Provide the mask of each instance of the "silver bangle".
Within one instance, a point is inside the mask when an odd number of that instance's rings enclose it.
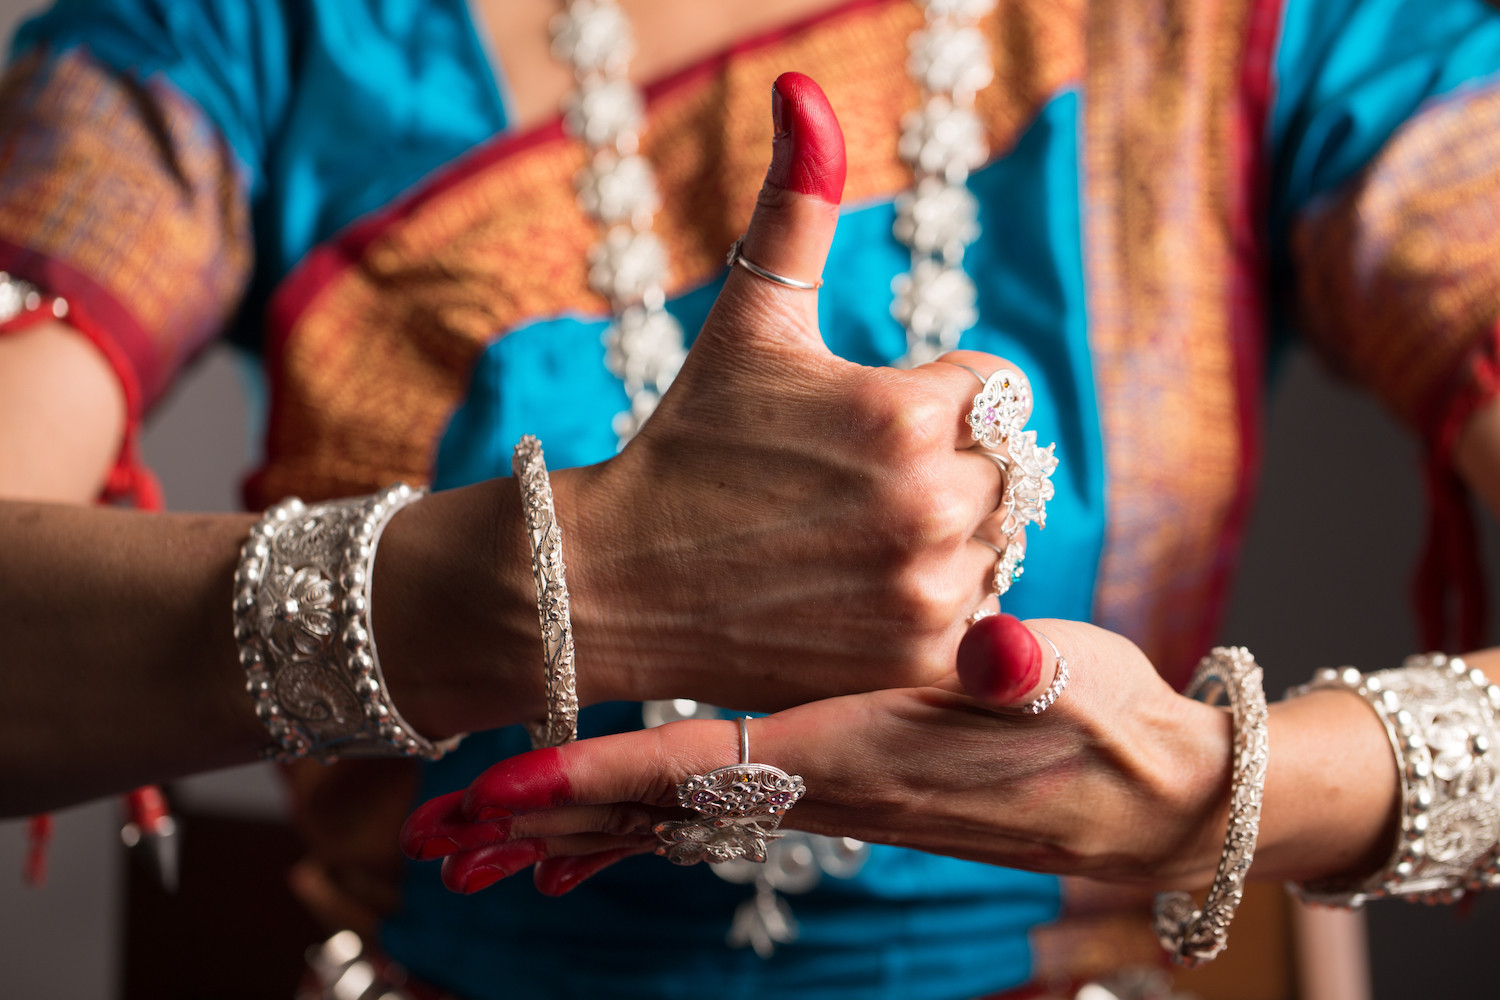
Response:
[[[1188,968],[1197,968],[1213,960],[1227,945],[1228,928],[1242,897],[1257,839],[1268,757],[1268,715],[1261,670],[1248,650],[1242,647],[1217,647],[1201,661],[1185,694],[1213,705],[1224,695],[1233,714],[1233,771],[1229,821],[1220,862],[1201,911],[1188,893],[1179,891],[1157,894],[1154,910],[1154,931],[1175,964]]]
[[[1292,894],[1315,904],[1354,908],[1371,899],[1398,896],[1429,903],[1450,903],[1470,891],[1500,886],[1500,804],[1497,800],[1500,755],[1495,752],[1500,689],[1461,659],[1434,653],[1407,658],[1402,669],[1362,674],[1353,667],[1319,670],[1311,682],[1287,692],[1290,698],[1325,689],[1354,691],[1370,704],[1384,726],[1395,755],[1400,780],[1401,820],[1394,852],[1380,871],[1354,884],[1325,881],[1287,885]]]
[[[527,537],[530,549],[544,653],[544,671],[547,711],[546,722],[526,724],[534,748],[560,746],[576,739],[578,705],[570,608],[562,551],[561,530],[555,515],[553,495],[541,445],[537,437],[525,434],[514,448],[512,468],[521,490]]]
[[[383,679],[370,623],[373,564],[381,534],[393,514],[427,494],[399,483],[378,494],[308,506],[293,496],[269,509],[244,543],[235,577],[234,632],[255,710],[278,745],[266,753],[284,761],[311,755],[328,762],[344,757],[412,756],[435,761],[458,744],[462,736],[433,742],[416,733],[395,708]]]

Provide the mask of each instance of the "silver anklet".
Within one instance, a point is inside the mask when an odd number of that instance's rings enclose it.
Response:
[[[341,757],[412,756],[434,761],[457,745],[462,735],[435,742],[418,735],[394,707],[380,669],[371,626],[371,585],[376,548],[384,528],[394,514],[427,493],[399,483],[378,494],[307,506],[292,496],[269,509],[245,542],[235,576],[234,633],[256,712],[278,745],[266,754],[284,761],[311,755],[329,763]]]
[[[576,739],[578,706],[574,659],[574,646],[560,528],[555,515],[553,495],[541,445],[535,436],[525,434],[514,448],[512,468],[521,492],[538,605],[538,613],[543,643],[547,714],[546,722],[526,724],[534,748],[560,746]]]
[[[1398,896],[1431,904],[1454,902],[1467,892],[1500,886],[1500,804],[1497,800],[1500,755],[1494,748],[1500,737],[1500,689],[1461,659],[1434,653],[1407,658],[1402,669],[1363,674],[1353,667],[1319,670],[1311,682],[1287,692],[1293,698],[1318,690],[1353,690],[1370,704],[1384,726],[1395,753],[1401,792],[1401,820],[1394,852],[1380,871],[1351,885],[1330,880],[1288,885],[1288,890],[1306,902],[1354,909],[1370,899]]]
[[[1233,770],[1229,822],[1220,863],[1201,911],[1188,893],[1179,891],[1157,894],[1154,910],[1154,931],[1175,964],[1188,968],[1197,968],[1215,959],[1227,945],[1228,929],[1243,894],[1246,875],[1252,862],[1257,838],[1268,758],[1268,715],[1261,670],[1248,650],[1242,647],[1217,647],[1201,661],[1185,694],[1213,705],[1225,695],[1233,715]]]

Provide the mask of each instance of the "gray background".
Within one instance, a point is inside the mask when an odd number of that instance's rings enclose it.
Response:
[[[1391,666],[1416,647],[1416,634],[1405,591],[1420,541],[1422,514],[1415,445],[1377,406],[1331,379],[1301,353],[1293,358],[1272,401],[1262,486],[1223,640],[1250,646],[1267,669],[1267,688],[1274,694],[1325,664],[1355,663],[1366,669]],[[31,891],[19,881],[24,836],[21,822],[0,822],[0,993],[32,1000],[108,1000],[118,995],[124,857],[118,839],[118,818],[114,804],[104,801],[59,813],[49,884]],[[181,510],[230,510],[238,508],[238,481],[253,459],[240,363],[225,348],[211,349],[149,422],[143,448],[163,481],[169,506]],[[1482,904],[1466,922],[1448,911],[1392,904],[1371,908],[1371,939],[1377,999],[1439,993],[1438,982],[1418,983],[1415,956],[1439,949],[1452,969],[1447,987],[1465,996],[1479,992],[1478,979],[1465,986],[1463,954],[1474,956],[1472,974],[1483,974],[1478,964],[1500,936],[1500,909]],[[280,792],[266,768],[250,767],[197,778],[176,787],[177,796],[197,810],[263,817],[283,815]],[[33,4],[0,0],[0,37],[8,36],[20,14]],[[1485,554],[1492,580],[1500,566],[1500,540],[1486,516]]]

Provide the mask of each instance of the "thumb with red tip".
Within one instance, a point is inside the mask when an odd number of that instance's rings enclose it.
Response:
[[[835,231],[846,173],[845,145],[841,128],[827,97],[816,82],[802,73],[783,73],[773,84],[771,107],[774,129],[772,157],[741,251],[745,259],[766,270],[798,282],[819,282]],[[781,286],[735,266],[725,287],[725,296],[738,305],[774,304],[783,317],[788,309],[806,319],[800,332],[816,337],[817,292]],[[788,332],[785,322],[771,325],[773,329]]]
[[[966,691],[975,699],[997,707],[1015,707],[1031,701],[1042,689],[1044,659],[1041,646],[1033,632],[1016,617],[1004,613],[980,619],[970,628],[959,645],[957,656],[957,672]]]

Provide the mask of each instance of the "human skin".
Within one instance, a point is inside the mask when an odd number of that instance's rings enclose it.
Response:
[[[1213,877],[1227,823],[1231,729],[1229,714],[1173,693],[1129,640],[1081,622],[1009,620],[1009,630],[1048,635],[1069,658],[1072,679],[1063,697],[1039,717],[1015,711],[1050,685],[1056,665],[1049,646],[1012,635],[981,652],[988,664],[969,664],[963,675],[980,691],[1014,690],[1008,682],[985,674],[1022,675],[1038,650],[1044,663],[1035,683],[1001,702],[973,695],[956,674],[928,687],[861,694],[800,706],[749,723],[752,758],[804,776],[809,792],[785,818],[786,827],[864,839],[1001,865],[1163,888],[1203,888]],[[674,807],[676,783],[736,760],[737,735],[729,722],[695,720],[528,753],[496,764],[462,791],[430,801],[414,812],[403,829],[402,850],[416,859],[443,858],[443,879],[453,891],[474,891],[535,864],[534,879],[543,892],[561,891],[623,856],[653,850],[652,825],[685,814]],[[1253,878],[1278,881],[1361,875],[1377,869],[1391,851],[1398,780],[1385,730],[1362,698],[1341,692],[1324,692],[1271,706],[1269,767]],[[1470,657],[1473,665],[1493,671],[1498,657],[1491,651]]]
[[[781,288],[734,269],[683,370],[641,434],[614,460],[552,475],[571,586],[580,702],[680,697],[773,710],[842,693],[932,681],[950,671],[967,615],[982,603],[994,555],[971,536],[998,537],[999,474],[993,463],[963,448],[971,442],[963,417],[977,388],[972,374],[940,362],[912,371],[860,367],[828,353],[816,324],[816,294]],[[0,436],[17,443],[0,452],[0,521],[0,631],[8,640],[0,676],[0,811],[13,816],[255,757],[268,740],[250,710],[230,631],[230,580],[251,516],[163,515],[74,506],[95,491],[123,430],[119,390],[102,404],[72,398],[70,385],[93,391],[113,380],[101,358],[62,324],[0,340],[0,370],[18,384],[46,375],[56,395],[0,401]],[[393,700],[418,731],[435,738],[540,718],[544,713],[535,599],[515,483],[497,480],[432,496],[396,515],[383,536],[374,572],[373,627]],[[836,203],[766,184],[744,246],[751,259],[792,277],[817,278],[837,221]],[[819,90],[799,82],[784,100],[776,154],[795,178],[805,157],[817,156],[817,176],[829,179],[828,144],[798,125],[802,118],[838,129]],[[988,373],[1004,360],[963,351],[953,359]],[[34,444],[39,430],[76,437],[57,447]],[[84,405],[103,407],[108,419],[75,420]]]

